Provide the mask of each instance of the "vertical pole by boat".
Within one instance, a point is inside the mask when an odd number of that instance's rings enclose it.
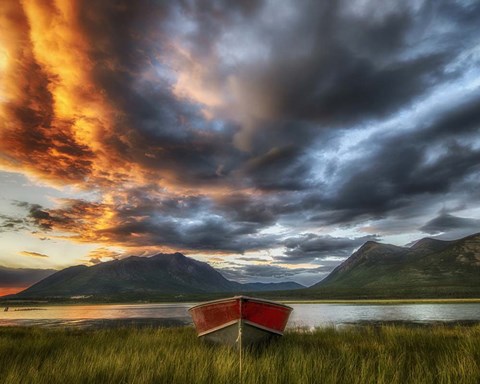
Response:
[[[242,324],[243,320],[242,305],[242,299],[240,299],[239,302],[239,314],[240,314],[238,323],[239,325],[238,345],[239,347],[239,380],[240,384],[243,382],[242,373]]]

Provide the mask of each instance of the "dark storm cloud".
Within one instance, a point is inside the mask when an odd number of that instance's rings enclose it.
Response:
[[[470,140],[463,141],[461,136],[454,127],[462,128],[461,119],[455,124],[452,119],[451,131],[446,139],[437,139],[437,126],[442,136],[447,134],[443,131],[446,118],[442,118],[438,125],[434,123],[428,131],[428,135],[420,130],[401,135],[395,135],[372,145],[373,152],[362,159],[362,164],[349,164],[340,170],[344,182],[340,185],[334,196],[328,199],[328,205],[342,213],[338,221],[347,220],[366,213],[381,216],[395,209],[411,204],[414,197],[425,195],[435,196],[453,191],[459,192],[462,182],[469,177],[473,177],[479,173],[480,149]],[[368,147],[372,142],[368,141],[363,144]],[[480,128],[480,120],[474,123]],[[468,120],[468,124],[474,124],[472,120]],[[432,147],[437,149],[432,153]]]
[[[418,8],[400,5],[390,12],[386,6],[383,16],[381,6],[376,10],[380,17],[374,18],[369,14],[360,16],[354,11],[347,13],[346,9],[356,7],[352,2],[323,2],[313,1],[302,3],[301,14],[289,23],[288,28],[265,26],[255,20],[245,22],[245,26],[258,31],[258,36],[264,39],[270,48],[267,62],[254,62],[243,72],[241,67],[238,75],[246,89],[268,99],[268,117],[280,120],[286,119],[300,122],[311,120],[324,124],[342,124],[369,117],[378,117],[402,107],[424,93],[436,82],[444,78],[444,66],[457,52],[451,49],[454,43],[449,41],[448,50],[441,46],[438,51],[423,52],[415,55],[405,55],[414,40],[429,35],[409,36],[420,28],[426,19],[434,18],[432,7],[427,5]]]
[[[273,224],[276,218],[267,205],[250,196],[238,193],[224,196],[214,199],[202,195],[183,197],[157,197],[151,196],[150,189],[136,189],[128,192],[124,198],[125,204],[120,208],[116,208],[116,224],[99,233],[117,240],[128,238],[133,233],[140,233],[145,235],[137,239],[131,239],[132,243],[139,245],[166,245],[183,249],[213,250],[237,252],[242,253],[248,250],[269,248],[278,241],[278,237],[273,235],[265,235],[259,236],[258,232],[263,229],[266,225]]]
[[[451,214],[447,213],[443,213],[429,221],[419,229],[423,232],[431,234],[436,234],[460,230],[467,230],[472,233],[480,231],[480,220],[476,219],[466,218],[455,216]]]
[[[301,150],[290,146],[280,148],[274,147],[264,154],[249,160],[244,168],[245,172],[253,183],[255,187],[265,190],[302,190],[312,186],[313,182],[310,179],[310,169],[307,162],[302,157]]]
[[[9,66],[8,83],[20,95],[5,106],[0,160],[12,168],[98,194],[98,202],[63,200],[53,210],[25,202],[26,220],[4,216],[1,228],[17,230],[29,225],[41,230],[71,233],[74,240],[133,246],[164,246],[179,249],[240,253],[285,245],[286,253],[275,262],[293,263],[325,258],[331,255],[344,257],[365,238],[336,238],[302,233],[319,224],[335,224],[354,229],[357,222],[422,215],[445,196],[473,201],[478,185],[480,154],[477,134],[480,124],[478,89],[471,82],[480,61],[476,52],[480,7],[478,3],[446,2],[320,1],[288,2],[251,1],[227,3],[212,1],[152,2],[151,1],[75,2],[69,19],[50,2],[22,3],[9,10],[21,30],[11,38],[16,66]],[[435,95],[443,102],[433,103],[427,113],[415,115],[414,111]],[[289,235],[264,235],[274,224],[283,224]],[[56,30],[51,41],[45,31],[58,25],[70,30],[71,36]],[[446,100],[452,86],[466,89],[461,96]],[[342,152],[342,144],[357,140],[348,153]],[[271,273],[294,273],[275,265]],[[378,127],[396,117],[399,123]],[[51,18],[56,21],[44,26],[40,21]],[[268,273],[260,265],[257,273]],[[9,24],[1,30],[11,33]],[[420,199],[425,207],[417,210]]]
[[[476,134],[480,126],[480,114],[478,110],[480,107],[480,95],[477,91],[463,96],[456,100],[452,100],[447,107],[436,111],[435,115],[430,118],[434,121],[425,128],[422,132],[421,128],[421,122],[419,122],[418,130],[417,134],[419,138],[443,141],[446,139],[451,139],[467,137],[477,138]]]
[[[355,149],[362,154],[359,160],[348,161],[332,160],[335,164],[334,176],[328,183],[333,187],[329,193],[306,191],[301,199],[291,201],[290,211],[306,211],[310,220],[328,223],[349,223],[369,219],[383,219],[394,212],[405,218],[423,214],[430,205],[439,204],[447,194],[451,198],[461,195],[462,201],[474,203],[478,197],[475,191],[479,189],[480,155],[477,132],[480,128],[480,116],[477,111],[478,97],[473,97],[459,102],[442,111],[438,111],[426,121],[412,121],[409,129],[371,135],[357,145]]]
[[[379,241],[378,235],[372,235],[354,238],[347,238],[327,236],[321,236],[310,233],[299,236],[291,237],[286,239],[282,242],[286,249],[284,256],[278,256],[274,258],[276,262],[295,264],[315,261],[320,262],[324,259],[331,257],[339,257],[344,258],[349,257],[353,250],[368,241]]]
[[[212,1],[200,4],[138,3],[119,2],[80,6],[80,20],[83,31],[96,43],[88,53],[95,64],[93,71],[95,83],[106,92],[109,101],[122,113],[114,132],[103,132],[111,148],[127,159],[153,172],[173,172],[179,181],[192,185],[215,182],[237,169],[256,187],[267,190],[300,190],[316,185],[310,179],[310,166],[305,150],[319,134],[318,127],[304,126],[307,120],[321,125],[342,124],[371,116],[381,116],[424,92],[440,73],[445,61],[444,53],[434,52],[405,60],[394,56],[408,46],[407,36],[422,14],[430,11],[428,7],[414,10],[405,6],[375,21],[344,12],[345,5],[340,2],[306,2],[300,17],[292,21],[288,29],[263,25],[261,16],[267,4],[253,1],[246,6],[227,7]],[[252,136],[254,150],[250,159],[232,146],[232,139],[238,128],[227,123],[219,132],[211,133],[211,124],[203,121],[198,104],[179,99],[172,94],[173,74],[166,63],[158,60],[168,49],[168,41],[178,33],[183,33],[192,54],[201,60],[217,53],[215,49],[220,37],[227,33],[233,22],[264,36],[270,52],[267,63],[252,62],[235,68],[235,74],[248,92],[270,100],[266,117]],[[219,67],[211,67],[218,72],[209,74],[212,82],[221,83],[231,74],[220,58]],[[155,68],[168,74],[156,82],[142,81],[146,68]],[[304,40],[308,46],[302,54],[284,47],[295,47],[294,42]],[[389,57],[381,66],[377,62],[379,50]],[[191,31],[183,32],[181,20],[192,22]],[[181,17],[176,31],[168,20]],[[204,131],[193,128],[204,125]]]
[[[149,198],[141,191],[136,190],[124,196],[124,205],[110,205],[78,200],[64,200],[62,207],[55,209],[47,209],[35,204],[17,203],[28,210],[27,221],[31,229],[35,228],[45,231],[54,231],[74,234],[73,239],[82,242],[98,242],[110,244],[118,244],[130,247],[164,246],[179,250],[198,250],[221,251],[240,253],[250,250],[267,249],[278,243],[278,235],[260,235],[266,220],[272,220],[268,216],[268,212],[254,212],[252,206],[243,205],[241,197],[235,196],[231,199],[241,205],[236,208],[234,204],[222,210],[214,207],[214,202],[204,197],[178,198]],[[106,215],[111,216],[108,227],[100,225]]]
[[[173,174],[175,181],[193,185],[210,184],[228,174],[243,157],[231,144],[236,127],[227,122],[221,124],[221,129],[213,131],[213,124],[204,121],[198,104],[179,99],[171,92],[175,81],[175,70],[162,60],[170,49],[169,20],[180,6],[184,12],[196,12],[185,4],[123,1],[119,3],[107,3],[83,4],[81,11],[82,28],[93,41],[101,41],[92,47],[89,54],[95,64],[93,75],[95,83],[103,89],[113,107],[120,112],[113,131],[103,133],[112,150],[130,162],[141,165],[145,171]],[[205,16],[220,7],[207,7],[202,11]],[[206,38],[199,33],[198,40]],[[220,21],[224,17],[217,15]],[[217,171],[222,168],[222,175]]]
[[[199,54],[207,52],[212,45],[212,41],[216,39],[218,35],[230,22],[239,17],[246,21],[255,16],[259,9],[265,2],[264,0],[246,0],[227,4],[213,0],[201,0],[196,2],[182,1],[178,2],[179,8],[177,11],[185,13],[197,23],[194,30],[190,31],[189,36],[195,43],[191,46],[198,50]]]
[[[320,45],[318,55],[318,62],[314,61],[304,68],[305,63],[297,64],[289,64],[284,68],[280,68],[277,75],[267,80],[263,86],[267,89],[275,89],[275,103],[274,116],[281,119],[308,119],[323,124],[343,124],[352,123],[361,118],[381,117],[424,93],[432,80],[431,76],[445,64],[445,57],[439,54],[429,57],[416,59],[401,65],[397,63],[383,69],[378,69],[372,61],[356,57],[353,52],[345,52],[339,47],[333,47],[325,59],[324,51],[326,46]],[[282,84],[282,79],[292,79],[292,83]],[[292,74],[296,74],[294,82]],[[282,85],[284,89],[276,89]],[[298,78],[299,72],[301,77],[300,82]]]
[[[243,168],[244,174],[256,187],[267,190],[305,190],[319,186],[311,177],[311,162],[307,152],[322,149],[334,134],[334,127],[348,128],[348,124],[374,117],[382,117],[403,107],[428,91],[431,85],[440,80],[448,55],[455,55],[450,52],[431,52],[404,58],[401,54],[407,50],[410,43],[406,37],[423,14],[430,12],[427,6],[418,10],[402,7],[374,22],[367,17],[348,15],[344,12],[345,4],[338,2],[305,2],[299,17],[290,22],[287,28],[264,26],[261,18],[244,21],[244,27],[253,30],[268,48],[267,60],[252,61],[243,66],[235,66],[233,75],[237,78],[246,110],[261,110],[255,124],[257,128],[239,133],[238,137],[246,136],[253,154]],[[230,73],[228,66],[218,73],[226,76]],[[384,51],[380,61],[378,51]]]
[[[212,216],[203,218],[192,217],[192,219],[180,220],[172,217],[164,218],[157,218],[153,217],[137,220],[127,220],[107,229],[95,231],[98,236],[107,238],[111,242],[132,246],[150,246],[157,245],[168,246],[178,249],[214,251],[222,251],[242,253],[248,250],[265,249],[274,245],[277,240],[277,236],[257,236],[259,227],[255,225],[230,222],[226,218]],[[137,239],[134,234],[141,234]]]
[[[215,200],[215,208],[221,212],[231,220],[237,222],[257,223],[263,226],[274,224],[277,217],[276,213],[272,207],[273,204],[266,199],[261,199],[255,196],[251,196],[238,193],[234,193],[230,195],[223,196]]]
[[[433,34],[436,18],[451,24],[461,19],[466,23],[463,27],[469,32],[464,41],[472,41],[477,33],[472,28],[474,19],[467,17],[470,12],[479,12],[478,7],[466,8],[458,4],[456,12],[445,11],[445,6],[428,2],[418,7],[408,5],[376,10],[376,18],[367,13],[360,16],[354,12],[345,12],[349,7],[347,3],[331,2],[327,5],[317,2],[305,3],[300,17],[291,23],[289,29],[274,28],[276,33],[267,34],[267,28],[254,19],[244,23],[255,30],[264,32],[266,43],[271,49],[266,61],[254,61],[243,67],[235,67],[235,73],[245,92],[245,98],[252,95],[252,103],[268,100],[261,120],[257,122],[257,128],[249,133],[253,155],[244,168],[246,176],[259,188],[267,190],[308,190],[320,185],[310,179],[311,163],[305,152],[314,150],[311,140],[332,136],[326,133],[333,126],[347,127],[353,123],[371,118],[382,118],[407,106],[412,105],[416,98],[425,95],[442,81],[449,81],[461,74],[447,69],[448,65],[461,54],[461,47],[457,47],[458,30],[444,32],[442,44],[436,44],[438,37]],[[413,143],[416,138],[404,134],[399,137],[407,143],[393,160],[390,149],[396,140],[376,141],[378,158],[371,158],[372,169],[361,176],[346,175],[341,190],[343,196],[333,203],[334,216],[331,221],[345,221],[365,213],[378,217],[409,202],[394,195],[403,180],[401,161],[411,155],[417,160],[425,154]],[[405,195],[428,192],[435,188],[436,180],[411,182],[405,188]],[[375,174],[373,163],[386,156],[392,157],[391,164],[384,166],[379,175]],[[441,137],[443,128],[430,133],[426,132],[421,144],[426,145],[427,136]],[[308,48],[303,55],[296,51],[298,41],[304,42]],[[390,167],[398,176],[399,180],[389,180]],[[452,129],[448,119],[440,123],[447,130]],[[366,192],[367,184],[373,184],[377,187]],[[316,122],[316,127],[305,125],[305,121]],[[459,160],[468,163],[475,160],[474,154],[470,159]],[[404,173],[413,168],[411,164],[406,164]],[[470,115],[474,118],[476,109],[472,107]],[[368,2],[369,6],[374,9],[374,2]],[[421,45],[430,40],[432,45]],[[431,169],[426,168],[423,173],[427,174]],[[433,28],[426,28],[425,21]],[[457,116],[465,115],[462,110]],[[358,185],[360,194],[355,193]],[[363,161],[370,162],[368,157]]]

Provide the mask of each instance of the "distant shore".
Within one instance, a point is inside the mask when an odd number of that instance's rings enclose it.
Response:
[[[331,299],[333,300],[281,300],[282,303],[289,304],[310,304],[308,303],[317,304],[383,304],[387,305],[396,304],[427,304],[472,303],[480,303],[480,298],[454,298],[444,299],[438,298],[440,299],[369,299],[347,300]]]
[[[192,304],[222,297],[230,297],[227,295],[210,298],[184,298],[176,300],[171,299],[161,300],[142,300],[122,301],[114,300],[110,301],[92,300],[73,300],[69,299],[61,300],[56,299],[48,300],[0,300],[0,308],[10,307],[12,308],[28,306],[29,307],[41,306],[70,305],[120,305],[149,304],[191,303]],[[403,299],[309,299],[276,299],[274,300],[285,304],[369,304],[377,305],[426,304],[445,304],[468,303],[480,303],[480,297],[478,298],[438,298],[426,299],[422,298],[414,299],[409,298]],[[263,297],[259,294],[251,296],[258,297]]]

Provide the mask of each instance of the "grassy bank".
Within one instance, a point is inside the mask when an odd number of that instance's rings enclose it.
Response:
[[[474,303],[480,303],[480,296],[469,298],[417,298],[409,299],[410,298],[389,299],[300,299],[284,297],[274,298],[270,297],[267,293],[260,294],[254,293],[245,293],[246,296],[259,297],[267,299],[273,299],[288,304],[377,304],[381,305],[408,304],[451,304]],[[166,298],[155,300],[122,301],[84,300],[63,300],[59,299],[43,300],[0,300],[0,310],[5,307],[9,307],[13,308],[26,306],[31,307],[73,305],[97,305],[120,304],[142,304],[165,303],[195,303],[234,296],[234,294],[219,294],[214,296],[196,297],[184,297],[179,299],[171,298]]]
[[[290,332],[280,339],[260,349],[245,351],[243,363],[243,383],[480,383],[480,326],[458,327],[409,328],[405,327],[354,328],[337,331],[330,329],[318,330],[312,333]],[[0,328],[0,382],[7,383],[233,383],[238,382],[238,356],[235,350],[205,344],[198,340],[193,329],[184,328],[85,330],[72,330],[29,328]]]

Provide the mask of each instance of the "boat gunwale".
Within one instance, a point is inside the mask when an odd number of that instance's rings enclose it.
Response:
[[[264,326],[261,325],[248,320],[242,319],[242,321],[246,324],[262,330],[269,331],[267,332],[273,333],[278,335],[283,336],[283,332],[275,330],[271,328]]]
[[[200,337],[214,332],[238,323],[239,319],[236,319],[223,324],[219,326],[215,327],[203,332],[198,334],[197,336]]]
[[[287,305],[280,303],[272,301],[259,298],[254,298],[254,297],[239,295],[241,296],[237,296],[226,298],[214,300],[198,304],[188,309],[188,311],[204,306],[208,306],[208,305],[220,303],[240,300],[241,301],[243,300],[256,302],[260,303],[264,303],[271,304],[271,305],[288,309],[292,312],[293,308]]]

